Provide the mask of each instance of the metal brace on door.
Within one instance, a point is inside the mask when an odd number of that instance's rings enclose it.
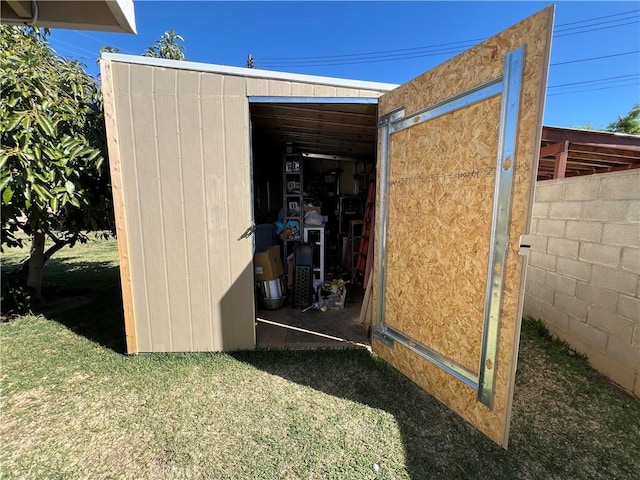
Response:
[[[375,335],[380,340],[392,348],[396,341],[451,374],[476,390],[477,400],[492,410],[503,290],[503,280],[509,240],[508,234],[513,176],[516,165],[515,156],[520,97],[520,89],[524,67],[524,46],[506,53],[503,75],[495,79],[424,110],[405,117],[403,111],[392,112],[381,118],[379,123],[381,142],[380,187],[381,209],[380,213],[377,274],[378,281]],[[385,321],[386,255],[388,216],[387,212],[390,150],[392,134],[487,99],[502,94],[501,114],[496,165],[496,175],[488,270],[485,294],[484,319],[478,373],[473,372],[388,326]]]

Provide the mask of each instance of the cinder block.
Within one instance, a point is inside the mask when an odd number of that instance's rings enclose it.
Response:
[[[545,184],[538,182],[535,188],[535,202],[541,202],[558,201],[562,200],[562,185],[554,182],[548,182]]]
[[[640,346],[634,345],[631,344],[630,339],[626,339],[621,337],[612,337],[609,338],[607,346],[607,353],[614,358],[620,360],[623,364],[636,370],[636,371],[640,369]]]
[[[582,218],[588,220],[623,221],[627,214],[627,203],[622,200],[596,200],[584,202],[582,214]]]
[[[569,333],[575,336],[580,340],[589,345],[590,354],[595,351],[604,352],[605,353],[608,335],[605,333],[590,325],[571,316],[569,316]]]
[[[634,328],[634,334],[632,342],[635,345],[640,346],[640,324],[636,324]]]
[[[638,286],[638,275],[633,273],[627,272],[617,269],[613,269],[609,267],[594,264],[591,268],[591,279],[590,283],[626,294],[630,295],[634,295]]]
[[[532,251],[530,255],[530,265],[546,270],[555,270],[556,264],[556,256],[545,253],[540,252]]]
[[[549,325],[552,325],[554,328],[562,330],[566,332],[569,330],[569,316],[565,313],[560,311],[556,308],[550,305],[544,303],[540,305],[540,316],[539,318]]]
[[[554,291],[541,285],[542,284],[533,283],[527,287],[527,294],[537,299],[542,302],[552,305],[554,302]]]
[[[559,310],[571,316],[581,320],[587,320],[588,303],[575,297],[558,292],[556,292],[554,296],[554,301],[553,305]]]
[[[576,288],[576,297],[587,302],[590,305],[595,305],[613,312],[616,311],[618,304],[618,293],[608,289],[582,282],[578,282]]]
[[[567,222],[566,227],[566,237],[568,238],[593,242],[598,242],[602,239],[603,223],[592,221],[576,221],[572,220]]]
[[[607,175],[602,178],[600,190],[600,198],[607,199],[638,199],[640,196],[640,175],[635,172],[627,175]]]
[[[548,288],[557,292],[560,292],[572,296],[576,295],[576,288],[577,280],[573,278],[560,275],[556,273],[547,271],[545,274],[544,285]]]
[[[537,202],[537,201],[533,203],[532,214],[532,218],[547,218],[549,211],[549,202]]]
[[[602,242],[607,244],[628,246],[636,248],[640,246],[640,224],[625,224],[609,223],[604,225],[602,240]]]
[[[556,270],[560,274],[578,279],[578,280],[589,281],[591,274],[591,264],[576,260],[564,257],[557,257]]]
[[[541,303],[538,299],[531,295],[527,293],[524,298],[523,311],[523,316],[530,316],[534,318],[540,318],[540,313]]]
[[[616,312],[620,315],[633,321],[636,325],[640,324],[640,300],[636,297],[629,296],[625,295],[619,295],[619,297]]]
[[[640,398],[640,373],[637,373],[636,375],[635,384],[634,388],[632,392],[636,397]]]
[[[526,270],[526,281],[527,286],[532,282],[540,284],[544,283],[545,274],[546,270],[533,266],[529,265]]]
[[[640,200],[633,200],[628,203],[627,211],[625,219],[628,222],[636,222],[636,223],[640,222]]]
[[[564,237],[565,233],[566,220],[548,219],[538,219],[537,224],[537,228],[535,232],[538,235],[542,235],[554,237]]]
[[[580,242],[563,238],[550,237],[548,240],[547,251],[550,254],[555,254],[559,256],[567,257],[572,258],[577,258],[579,250]]]
[[[590,365],[613,381],[627,390],[631,391],[633,389],[636,375],[635,369],[628,367],[618,360],[604,353],[592,351],[588,357]]]
[[[620,265],[623,270],[629,271],[640,275],[640,249],[627,247],[623,249],[622,254],[621,265]]]
[[[596,243],[581,242],[579,252],[578,259],[584,261],[591,263],[605,265],[616,268],[620,266],[621,255],[622,251],[621,247],[607,245]]]
[[[594,176],[590,176],[586,177],[581,177],[572,182],[568,182],[563,185],[563,199],[568,200],[594,200],[598,198],[601,180],[600,177]]]
[[[552,336],[556,337],[570,345],[574,350],[582,354],[589,356],[592,350],[593,350],[591,346],[580,339],[573,334],[565,330],[555,328],[551,325],[545,324]]]
[[[632,338],[634,327],[634,322],[618,315],[613,311],[604,309],[597,306],[590,306],[588,312],[587,323],[599,329],[600,330],[610,334],[610,338],[614,336],[622,338],[629,344],[632,342]]]
[[[582,206],[582,202],[574,201],[576,202],[566,201],[560,202],[551,202],[549,205],[549,218],[573,219],[577,219],[581,218]]]

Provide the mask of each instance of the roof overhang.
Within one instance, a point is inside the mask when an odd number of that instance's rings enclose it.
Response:
[[[640,168],[640,136],[619,133],[544,126],[543,128],[538,173],[539,180],[585,175]]]
[[[106,0],[80,1],[66,0],[62,1],[52,0],[2,0],[0,13],[1,23],[5,24],[32,25],[37,27],[60,28],[117,32],[136,33],[135,17],[133,0]]]

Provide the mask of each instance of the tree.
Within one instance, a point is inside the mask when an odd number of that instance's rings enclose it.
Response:
[[[606,127],[608,131],[632,134],[640,135],[640,104],[636,104],[625,117],[618,117],[617,121],[613,122]]]
[[[2,247],[22,246],[21,231],[31,239],[30,258],[22,265],[33,308],[42,305],[43,266],[52,255],[66,245],[72,246],[78,241],[86,241],[86,232],[110,229],[112,212],[110,187],[104,161],[106,148],[102,101],[98,85],[77,60],[69,60],[58,55],[47,45],[48,31],[34,28],[2,25],[0,29],[0,64],[2,68],[0,83],[0,179]],[[54,243],[45,252],[45,241],[47,237]]]
[[[183,37],[179,35],[173,30],[169,30],[162,35],[161,38],[156,41],[155,45],[148,47],[142,56],[161,58],[179,60],[185,60],[185,54],[184,56],[185,47],[180,42],[184,41]]]
[[[107,46],[103,46],[100,50],[100,53],[119,53],[120,49],[116,47]],[[96,58],[96,63],[99,64],[100,62],[100,57]]]

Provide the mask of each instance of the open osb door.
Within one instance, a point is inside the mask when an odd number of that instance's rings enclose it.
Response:
[[[526,258],[521,255],[519,238],[528,232],[540,137],[554,9],[550,7],[381,97],[380,105],[378,226],[375,273],[373,349],[382,357],[501,446],[507,447],[511,405],[519,340]]]

